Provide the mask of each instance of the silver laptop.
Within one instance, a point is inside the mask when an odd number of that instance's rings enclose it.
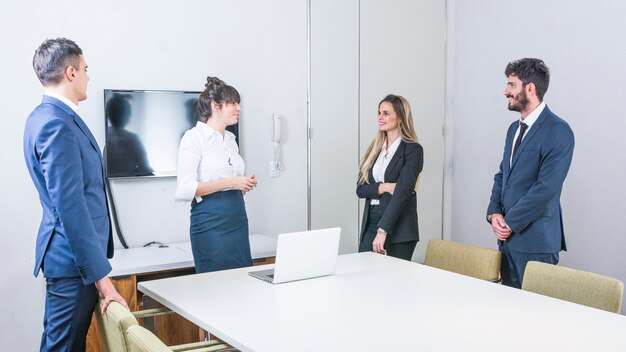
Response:
[[[318,230],[279,234],[277,242],[276,259],[274,269],[249,272],[249,275],[274,284],[325,276],[334,274],[340,239],[341,228],[331,228]]]

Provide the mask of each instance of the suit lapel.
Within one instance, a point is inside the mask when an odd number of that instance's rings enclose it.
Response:
[[[97,143],[94,137],[82,119],[75,112],[73,115],[74,121],[78,126],[80,129],[87,137],[94,148],[98,153],[99,157],[100,155],[100,151],[98,147]]]
[[[527,145],[533,142],[533,138],[540,129],[543,124],[549,111],[546,106],[543,111],[529,130],[526,135],[523,139],[516,154],[513,159],[511,163],[511,169],[514,167],[519,156],[524,149]]]
[[[400,141],[400,143],[398,147],[388,165],[385,171],[385,180],[388,180],[388,176],[389,172],[394,169],[396,165],[403,156],[404,154],[405,143],[404,141]]]
[[[97,152],[102,161],[102,157],[98,145],[94,137],[84,122],[77,113],[64,103],[58,99],[50,96],[44,95],[41,103],[47,103],[52,104],[58,107],[64,111],[68,115],[72,117],[74,122],[88,139],[93,147]]]

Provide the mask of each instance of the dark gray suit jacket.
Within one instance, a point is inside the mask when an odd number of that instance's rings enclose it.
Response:
[[[401,141],[385,172],[385,183],[396,183],[394,194],[384,193],[379,196],[378,191],[379,183],[375,182],[371,167],[369,171],[369,183],[358,183],[356,191],[358,198],[366,198],[361,230],[359,238],[363,237],[368,218],[368,208],[371,199],[379,199],[382,212],[382,216],[378,226],[388,233],[386,243],[399,243],[419,240],[417,205],[415,187],[418,176],[423,166],[423,149],[420,144],[411,142]]]

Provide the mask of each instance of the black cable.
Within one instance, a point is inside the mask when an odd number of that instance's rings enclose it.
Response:
[[[158,248],[168,248],[169,246],[159,241],[152,241],[142,246],[145,247],[149,247],[157,244]]]
[[[107,185],[106,190],[107,188],[107,194],[109,198],[109,201],[111,209],[111,213],[113,220],[113,221],[118,238],[123,247],[123,248],[127,249],[129,248],[125,241],[119,225],[115,204],[112,194],[110,181],[108,177],[105,177]]]
[[[106,174],[108,170],[107,165],[107,150],[105,145],[103,152],[103,161],[105,173],[106,191],[111,209],[111,213],[116,232],[119,240],[123,247],[123,248],[127,249],[129,248],[126,243],[120,228],[118,219],[117,218],[117,214],[114,199],[112,193],[110,180]]]

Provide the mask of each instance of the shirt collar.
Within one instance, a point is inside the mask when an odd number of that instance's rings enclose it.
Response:
[[[214,135],[216,135],[221,138],[222,135],[216,130],[212,128],[205,123],[200,121],[198,121],[196,125],[196,128],[198,128],[202,136],[208,139],[209,139]],[[225,130],[224,137],[224,141],[229,141],[234,138],[234,134],[233,134],[229,131]]]
[[[545,108],[546,106],[545,102],[542,101],[523,121],[520,118],[520,122],[522,122],[529,126],[528,127],[528,128],[532,127],[532,126],[536,121]]]
[[[402,137],[398,137],[389,147],[389,154],[392,154],[398,147],[402,139]],[[385,151],[387,143],[383,143],[382,150],[380,151]]]
[[[77,114],[78,114],[79,109],[78,105],[75,104],[65,97],[56,93],[48,91],[44,91],[44,95],[52,97],[58,99],[69,107]]]

